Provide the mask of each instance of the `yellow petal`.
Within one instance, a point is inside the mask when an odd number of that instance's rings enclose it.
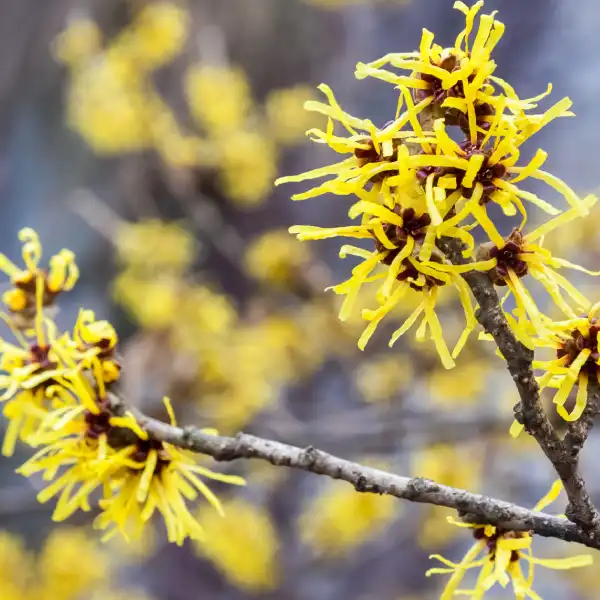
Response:
[[[533,511],[538,512],[542,511],[549,505],[557,499],[559,495],[563,488],[562,480],[558,479],[552,485],[549,491],[544,497],[540,499],[533,509]]]

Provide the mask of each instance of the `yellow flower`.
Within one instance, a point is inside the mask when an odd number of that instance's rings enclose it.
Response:
[[[3,254],[0,254],[0,270],[8,275],[13,288],[4,293],[3,298],[4,302],[12,313],[22,313],[24,317],[33,319],[34,314],[41,320],[43,307],[51,305],[57,296],[62,292],[71,290],[77,281],[79,274],[74,255],[71,251],[64,249],[50,259],[48,271],[41,269],[39,265],[42,255],[42,247],[36,232],[30,228],[24,228],[19,233],[19,239],[22,243],[22,255],[25,266],[24,270],[18,267]]]
[[[513,124],[503,124],[496,119],[489,128],[485,136],[472,143],[468,140],[458,144],[447,134],[442,118],[434,122],[435,139],[425,138],[436,148],[435,153],[424,153],[412,156],[408,161],[409,166],[417,167],[417,177],[423,185],[431,185],[435,191],[442,181],[454,201],[452,208],[456,207],[456,214],[439,226],[438,235],[444,234],[446,228],[453,228],[472,215],[493,243],[501,247],[503,240],[487,213],[487,204],[492,201],[498,204],[508,216],[514,216],[518,210],[522,215],[522,227],[528,218],[523,199],[552,215],[558,215],[561,211],[534,194],[522,189],[517,183],[529,178],[541,180],[563,196],[577,216],[587,215],[587,199],[583,200],[561,180],[540,168],[547,158],[547,154],[539,148],[529,163],[523,166],[515,166],[520,157],[520,145],[528,138]],[[561,116],[566,112],[562,100],[560,108],[553,107],[546,112],[538,129],[550,121],[557,110]]]
[[[436,115],[445,114],[448,124],[460,126],[468,135],[468,141],[473,145],[481,138],[489,138],[491,128],[513,123],[518,125],[526,138],[556,117],[570,115],[567,111],[571,103],[565,98],[544,115],[526,115],[525,111],[536,108],[537,102],[549,94],[551,87],[545,92],[533,98],[521,100],[507,82],[493,75],[497,65],[490,56],[505,32],[504,24],[495,18],[495,13],[480,16],[479,25],[475,31],[475,20],[484,3],[480,0],[471,7],[460,1],[454,2],[454,8],[465,15],[465,28],[458,34],[454,46],[446,48],[434,43],[434,34],[424,28],[418,51],[388,54],[368,64],[358,63],[355,74],[357,78],[374,77],[399,86],[404,86],[413,89],[416,100],[431,99]],[[407,77],[381,68],[386,65],[411,73]],[[506,109],[511,115],[503,115]]]
[[[404,85],[415,90],[417,99],[430,98],[434,104],[454,109],[462,119],[458,122],[469,124],[474,131],[477,119],[480,115],[475,108],[475,101],[491,89],[489,79],[497,66],[491,59],[491,54],[504,32],[504,24],[495,19],[495,13],[481,16],[479,26],[474,39],[471,40],[477,14],[484,4],[481,0],[470,8],[462,2],[454,2],[454,7],[465,15],[466,27],[458,34],[454,47],[444,48],[434,43],[434,34],[426,29],[423,30],[419,51],[389,54],[369,64],[359,63],[356,70],[357,79],[372,76],[397,85]],[[399,69],[411,71],[409,76],[401,76],[381,68],[387,64]]]
[[[45,436],[40,435],[37,441],[44,446],[16,471],[26,477],[41,472],[45,480],[53,481],[38,494],[37,499],[41,504],[59,496],[53,513],[53,520],[62,521],[68,518],[78,510],[89,512],[91,508],[89,496],[99,487],[107,484],[112,474],[122,466],[125,452],[116,453],[90,436],[73,434],[68,436],[62,431],[62,437],[52,442],[49,435]],[[57,474],[64,467],[64,472]],[[95,421],[90,430],[96,425]]]
[[[142,69],[156,69],[168,63],[179,54],[186,40],[190,23],[189,12],[173,2],[161,1],[153,1],[142,8],[135,18],[132,24],[121,33],[111,45],[113,51],[124,54],[134,61],[137,68]]]
[[[272,142],[260,132],[237,130],[216,140],[217,149],[220,158],[219,167],[219,182],[224,193],[235,203],[241,206],[255,206],[263,202],[268,196],[271,191],[276,172],[276,159],[275,148]]]
[[[591,565],[593,561],[591,554],[559,559],[540,559],[532,555],[531,547],[533,538],[531,532],[515,532],[501,529],[491,525],[474,525],[452,520],[455,525],[472,529],[476,541],[459,564],[455,563],[439,555],[430,556],[446,565],[442,568],[431,568],[425,575],[440,574],[451,574],[450,578],[440,597],[441,600],[449,600],[454,597],[467,595],[472,597],[483,598],[486,592],[496,584],[506,587],[511,582],[516,600],[532,599],[540,600],[540,596],[532,589],[534,564],[552,569],[569,569]],[[532,510],[539,512],[556,499],[562,488],[561,481],[556,481],[547,495]],[[458,589],[469,569],[480,569],[474,589]],[[527,578],[523,573],[521,565],[524,560],[529,566]]]
[[[182,274],[189,269],[195,257],[197,247],[195,237],[180,224],[172,222],[166,222],[155,219],[148,219],[135,223],[122,222],[115,232],[115,243],[118,260],[121,264],[151,277],[160,272],[167,272],[171,274]]]
[[[64,377],[48,390],[53,406],[39,424],[37,430],[28,439],[30,445],[41,448],[16,471],[26,477],[41,472],[45,481],[53,481],[37,495],[38,501],[44,503],[57,496],[58,500],[52,518],[57,521],[64,520],[80,509],[86,511],[92,510],[89,501],[90,494],[99,487],[107,484],[111,477],[128,463],[129,448],[115,450],[109,444],[109,435],[113,427],[129,427],[144,436],[132,416],[114,417],[107,406],[106,400],[99,396],[85,376],[78,372],[69,378]]]
[[[363,310],[363,317],[370,322],[359,340],[359,348],[364,347],[382,318],[414,291],[421,295],[421,302],[400,328],[392,336],[391,345],[422,316],[417,335],[418,340],[426,339],[428,330],[445,367],[450,369],[476,323],[469,292],[461,275],[465,270],[490,268],[491,261],[476,262],[468,266],[451,265],[435,248],[435,240],[444,227],[444,235],[456,237],[466,244],[465,255],[471,255],[475,242],[467,229],[459,226],[462,219],[443,220],[450,214],[461,195],[458,190],[447,196],[446,189],[456,187],[456,178],[440,177],[435,183],[433,174],[429,175],[423,188],[418,182],[418,175],[424,155],[411,155],[408,146],[403,143],[402,135],[409,135],[405,141],[420,143],[425,150],[430,148],[416,116],[432,99],[425,99],[415,108],[408,93],[402,94],[408,110],[380,132],[370,122],[357,120],[340,109],[330,89],[321,85],[329,100],[329,105],[308,102],[306,106],[327,115],[330,123],[327,132],[313,131],[318,141],[326,143],[338,152],[353,153],[352,157],[341,163],[297,176],[282,178],[277,182],[298,181],[333,174],[335,178],[305,193],[292,198],[303,199],[329,192],[340,194],[356,194],[360,199],[350,208],[349,215],[352,219],[360,218],[360,223],[341,227],[322,228],[311,226],[295,226],[289,230],[303,240],[323,239],[337,236],[373,240],[375,248],[372,252],[355,246],[342,246],[340,257],[351,255],[364,259],[362,263],[353,269],[349,280],[333,287],[334,292],[346,296],[340,312],[340,320],[348,320],[362,286],[378,279],[382,281],[376,293],[378,307],[373,310]],[[435,309],[439,289],[448,283],[457,289],[465,312],[466,325],[452,353],[447,348]],[[333,136],[332,117],[341,121],[354,136],[346,139]],[[399,131],[408,121],[417,133]],[[467,169],[467,159],[454,157],[456,164]],[[474,198],[481,197],[483,187],[478,182]],[[356,134],[353,127],[369,133],[369,138]]]
[[[204,482],[202,477],[239,485],[245,484],[239,477],[218,474],[197,464],[194,455],[167,444],[150,440],[130,413],[115,416],[106,390],[119,376],[119,364],[116,356],[117,334],[109,321],[97,320],[92,310],[81,310],[73,330],[59,335],[55,323],[43,313],[46,294],[56,294],[71,287],[76,277],[72,255],[64,251],[52,259],[47,273],[39,268],[41,246],[35,233],[28,228],[21,233],[25,270],[19,269],[4,256],[0,255],[0,268],[10,276],[13,285],[30,284],[34,300],[29,324],[21,331],[14,324],[14,315],[0,314],[13,333],[19,345],[0,340],[0,388],[9,424],[2,448],[4,454],[12,454],[18,437],[39,450],[17,470],[26,477],[38,473],[50,484],[39,492],[38,500],[43,503],[57,497],[53,520],[62,521],[78,510],[91,511],[91,494],[101,488],[103,495],[100,504],[102,511],[94,523],[100,529],[109,529],[105,538],[119,532],[126,538],[131,528],[138,537],[156,509],[164,516],[169,540],[182,544],[186,537],[201,538],[202,530],[187,508],[186,502],[202,495],[221,513],[220,503]],[[164,399],[173,424],[174,416],[170,403]],[[66,592],[56,590],[54,585],[53,591],[63,597]]]
[[[152,125],[156,120],[153,102],[148,96],[149,92],[142,75],[134,66],[129,57],[117,52],[105,52],[83,67],[73,72],[68,90],[67,105],[67,124],[87,142],[95,152],[102,154],[111,154],[134,151],[150,147],[154,139]]]
[[[28,421],[20,425],[21,429],[28,427],[25,440],[30,446],[41,448],[16,471],[25,476],[41,472],[45,481],[53,481],[38,494],[38,500],[43,503],[58,495],[53,517],[57,521],[64,520],[79,509],[90,511],[89,496],[96,488],[107,483],[110,477],[121,468],[127,457],[128,449],[114,449],[109,443],[110,432],[117,427],[126,427],[143,436],[147,435],[137,426],[136,421],[129,413],[121,417],[114,416],[110,410],[106,395],[104,370],[97,368],[100,362],[86,361],[87,353],[73,352],[73,344],[67,335],[51,345],[65,368],[54,375],[51,382],[44,386],[40,401],[44,408],[30,418],[35,419],[32,426]],[[10,439],[14,447],[14,436],[9,428],[4,444]],[[84,328],[88,321],[85,317],[79,320]],[[82,311],[89,317],[92,311]],[[64,469],[58,477],[58,471]]]
[[[105,385],[114,382],[120,375],[120,366],[115,357],[116,333],[107,321],[96,321],[93,312],[82,310],[74,329],[74,340],[67,333],[57,339],[54,324],[48,318],[40,330],[36,330],[34,339],[30,340],[14,330],[21,347],[15,346],[4,341],[0,344],[2,370],[6,373],[0,377],[0,389],[4,391],[0,399],[5,401],[4,414],[9,422],[3,442],[2,453],[8,456],[13,454],[17,438],[32,444],[32,435],[42,420],[48,418],[48,410],[51,405],[64,404],[68,413],[76,406],[76,399],[80,400],[83,407],[96,411],[96,401],[94,393],[82,378],[79,369],[92,369],[100,397],[105,396]],[[72,416],[80,413],[77,408]]]
[[[227,519],[215,519],[214,512],[204,505],[198,512],[198,521],[206,533],[206,540],[194,540],[195,548],[200,555],[207,558],[237,587],[250,592],[263,592],[274,588],[278,581],[278,572],[277,555],[279,548],[278,536],[269,514],[262,508],[238,498],[224,502],[224,509],[227,515]]]
[[[113,326],[106,320],[97,321],[94,312],[90,310],[81,309],[73,331],[73,346],[72,351],[83,368],[93,368],[97,382],[101,380],[107,385],[119,379],[121,367],[116,355],[116,346],[118,342],[118,338]]]
[[[73,527],[61,527],[53,530],[46,540],[37,562],[36,579],[41,579],[39,592],[42,598],[44,590],[52,590],[55,599],[67,600],[78,598],[89,590],[97,587],[110,575],[108,557],[100,549],[85,530]]]
[[[414,370],[410,361],[406,360],[399,363],[397,356],[383,356],[369,362],[363,361],[358,368],[355,378],[358,387],[365,400],[369,402],[380,402],[388,400],[395,400],[401,392],[413,380]]]
[[[578,317],[558,322],[544,321],[544,330],[533,339],[533,344],[536,349],[551,348],[555,353],[555,358],[548,360],[533,360],[533,368],[543,372],[537,379],[541,391],[548,387],[556,389],[553,399],[557,412],[565,421],[572,422],[580,418],[587,404],[588,387],[589,377],[598,378],[600,363],[600,355],[598,345],[598,334],[600,326],[595,315],[600,307],[600,304],[595,304],[586,316]],[[564,406],[575,386],[577,391],[574,405],[570,411]],[[511,434],[516,437],[523,430],[523,426],[515,421],[511,428]]]
[[[339,153],[352,153],[352,157],[340,163],[296,176],[280,178],[277,183],[304,180],[331,175],[335,178],[292,199],[305,199],[327,192],[344,195],[354,193],[363,200],[372,199],[381,191],[385,196],[391,186],[408,183],[414,175],[425,189],[428,209],[434,225],[440,227],[435,236],[453,233],[465,241],[465,232],[456,228],[469,216],[473,216],[494,243],[501,246],[502,239],[486,212],[485,204],[490,201],[498,203],[508,215],[514,215],[518,208],[526,218],[524,199],[552,214],[559,214],[558,210],[534,194],[515,185],[528,177],[542,180],[560,193],[579,214],[587,214],[586,206],[565,183],[540,168],[548,155],[540,149],[528,164],[519,168],[520,147],[526,140],[555,118],[569,115],[570,100],[565,98],[541,115],[526,114],[543,95],[522,102],[508,84],[492,76],[495,66],[489,55],[503,34],[504,26],[491,15],[482,15],[477,35],[471,46],[469,40],[475,17],[483,2],[469,9],[460,1],[454,6],[466,14],[467,26],[458,36],[455,48],[445,49],[433,44],[433,35],[425,29],[419,53],[390,54],[370,65],[358,64],[357,77],[375,76],[394,83],[400,91],[397,118],[382,130],[377,130],[370,121],[357,119],[342,111],[328,86],[319,86],[328,96],[329,105],[309,101],[305,108],[326,114],[330,120],[327,132],[311,130],[316,142],[325,143]],[[416,116],[428,106],[437,104],[444,118],[434,119],[432,131],[424,131]],[[459,125],[468,138],[459,145],[446,131],[446,125]],[[349,139],[334,136],[332,118],[340,121],[352,135]],[[411,71],[410,76],[399,76],[379,68],[387,63]],[[416,89],[417,106],[413,104],[407,88]],[[409,121],[414,131],[399,131]],[[502,92],[497,96],[490,81],[496,83]],[[418,146],[409,153],[405,147],[407,142]],[[406,103],[407,111],[398,117],[402,103]]]
[[[127,269],[119,274],[115,279],[113,286],[114,297],[135,319],[143,327],[149,329],[161,329],[175,323],[179,318],[178,308],[182,292],[183,285],[181,280],[169,274],[162,274],[153,278],[145,276],[141,276],[132,269]]]
[[[518,209],[527,219],[522,200],[526,200],[555,216],[559,211],[541,198],[515,184],[528,178],[540,179],[558,192],[581,214],[587,214],[584,204],[566,184],[554,176],[540,169],[548,155],[539,149],[532,160],[524,166],[516,166],[520,156],[520,146],[535,133],[557,117],[570,116],[571,101],[565,97],[541,115],[525,113],[537,106],[536,102],[548,94],[552,88],[534,98],[520,100],[509,84],[492,75],[497,65],[489,56],[504,32],[504,25],[495,19],[494,14],[481,16],[475,39],[471,41],[476,16],[483,5],[482,0],[469,9],[463,2],[455,2],[453,6],[465,14],[466,28],[458,35],[454,48],[443,48],[433,43],[434,34],[424,29],[419,52],[389,54],[368,65],[359,63],[356,74],[358,78],[373,76],[394,84],[402,90],[406,87],[414,89],[416,100],[430,100],[434,107],[434,116],[433,129],[418,141],[424,149],[421,154],[412,156],[407,165],[418,168],[417,175],[423,186],[430,180],[434,190],[443,180],[443,187],[458,205],[458,214],[449,219],[440,229],[440,235],[445,227],[454,227],[472,214],[494,243],[501,246],[501,237],[486,212],[485,205],[491,201],[497,202],[508,215],[514,215]],[[446,125],[460,126],[467,138],[459,144],[446,133]],[[411,72],[407,77],[380,68],[387,64]],[[434,147],[435,151],[426,148],[425,143]]]
[[[199,64],[191,67],[186,74],[185,87],[189,106],[193,116],[201,127],[211,136],[227,135],[242,128],[252,108],[252,101],[250,85],[244,71],[240,69]]]
[[[100,30],[95,22],[89,19],[83,18],[75,18],[53,43],[53,52],[56,59],[72,67],[77,67],[100,51],[102,44],[102,35]]]
[[[244,485],[245,481],[240,477],[217,473],[197,464],[197,458],[192,454],[166,443],[151,441],[136,425],[134,431],[138,438],[138,442],[119,451],[122,468],[111,475],[111,481],[103,499],[99,503],[102,511],[94,522],[95,528],[106,531],[102,539],[108,539],[119,533],[126,539],[130,537],[139,538],[145,526],[156,510],[161,514],[165,524],[169,541],[182,545],[185,538],[200,539],[204,538],[204,531],[187,506],[186,501],[195,500],[200,494],[210,503],[219,515],[223,516],[223,509],[217,498],[201,478],[206,478],[234,485]],[[165,397],[165,402],[172,424],[176,424],[170,403]]]
[[[459,371],[449,371],[437,369],[427,375],[427,383],[433,404],[451,407],[472,404],[480,400],[487,387],[488,381],[488,375],[491,369],[487,361],[470,355],[463,362]]]
[[[552,255],[550,251],[543,247],[544,236],[563,224],[579,216],[575,208],[545,223],[535,230],[525,235],[519,229],[515,229],[503,242],[501,246],[490,244],[486,252],[496,263],[490,273],[495,285],[506,285],[516,301],[515,314],[519,317],[519,321],[513,321],[513,328],[525,344],[532,348],[533,342],[527,333],[530,328],[522,319],[527,318],[538,335],[544,331],[544,317],[540,312],[533,297],[520,280],[528,274],[541,283],[557,306],[561,309],[568,318],[576,318],[577,314],[588,311],[592,304],[577,288],[557,271],[564,267],[574,269],[592,275],[600,275],[600,272],[590,271],[578,265]],[[591,206],[598,198],[589,195],[584,201],[586,206]],[[568,295],[566,300],[562,294]]]
[[[321,492],[306,505],[298,523],[302,541],[317,553],[331,557],[336,557],[352,551],[363,543],[379,534],[398,515],[399,505],[394,497],[368,493],[358,493],[352,487],[340,482],[328,481]]]
[[[3,600],[25,600],[28,581],[32,573],[33,561],[22,540],[17,536],[6,531],[0,531],[0,588]]]
[[[349,156],[340,162],[297,175],[282,177],[276,180],[275,185],[291,182],[298,182],[332,176],[333,178],[303,193],[293,195],[292,200],[302,200],[328,193],[340,195],[356,194],[362,199],[372,199],[388,176],[399,173],[405,180],[406,176],[401,170],[406,161],[399,162],[398,151],[405,139],[410,139],[417,135],[424,135],[416,115],[432,102],[427,99],[415,106],[407,89],[400,99],[396,119],[382,129],[377,129],[370,120],[357,118],[342,110],[329,86],[322,84],[318,87],[326,96],[328,104],[315,101],[305,102],[305,109],[324,115],[329,119],[326,131],[311,128],[307,133],[314,142],[327,145],[337,153]],[[350,135],[345,138],[334,134],[334,121],[338,121]],[[416,131],[401,131],[409,122]],[[407,110],[400,115],[403,100],[406,104]],[[373,186],[370,192],[365,191],[369,185]]]
[[[49,388],[72,366],[64,361],[70,352],[67,338],[57,339],[56,325],[44,315],[44,308],[51,305],[58,294],[72,288],[78,276],[73,254],[65,249],[50,259],[50,268],[46,271],[38,267],[43,251],[37,235],[31,228],[20,231],[20,238],[23,243],[23,257],[26,269],[20,269],[4,256],[0,254],[0,269],[9,275],[14,289],[4,295],[11,310],[10,314],[0,313],[0,318],[8,325],[18,345],[0,339],[0,366],[3,372],[0,376],[0,401],[5,401],[3,412],[8,421],[8,425],[2,446],[2,453],[6,456],[13,455],[18,438],[26,442],[46,413],[46,395]],[[23,302],[18,306],[10,301],[21,293]],[[7,294],[16,294],[7,300]]]
[[[304,103],[313,98],[313,92],[310,86],[299,84],[292,87],[273,90],[268,93],[265,103],[265,111],[269,126],[275,139],[281,144],[292,144],[297,142],[304,134],[307,129],[313,124],[311,115],[303,107]]]
[[[283,230],[271,230],[251,241],[247,247],[245,259],[246,266],[250,274],[258,280],[286,288],[291,288],[298,279],[302,269],[307,269],[310,255],[306,248],[298,244]]]
[[[371,251],[345,244],[340,251],[340,257],[355,256],[364,260],[353,269],[350,279],[333,287],[333,292],[346,296],[339,315],[341,321],[349,318],[359,292],[362,287],[374,281],[382,281],[375,294],[379,307],[373,310],[363,309],[362,315],[369,323],[358,341],[359,348],[363,349],[382,319],[409,295],[415,293],[420,296],[421,301],[400,327],[392,335],[390,346],[420,319],[420,324],[417,330],[417,339],[424,340],[429,336],[433,341],[443,365],[448,369],[454,366],[454,358],[459,354],[476,322],[469,291],[461,275],[464,271],[475,269],[488,270],[492,264],[489,260],[462,266],[450,265],[432,246],[431,231],[435,237],[435,227],[430,228],[431,218],[428,213],[417,213],[413,207],[404,208],[398,203],[393,210],[374,202],[359,201],[351,210],[351,216],[363,213],[363,225],[326,229],[304,226],[291,227],[290,232],[298,234],[299,239],[318,239],[326,237],[344,236],[373,239],[375,249]],[[449,284],[457,289],[465,313],[466,325],[452,353],[448,350],[442,334],[442,327],[435,311],[439,288]]]

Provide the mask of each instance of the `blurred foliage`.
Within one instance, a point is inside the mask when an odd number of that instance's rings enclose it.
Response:
[[[51,532],[39,552],[33,552],[27,549],[23,540],[16,535],[4,531],[0,532],[0,592],[5,600],[76,600],[93,590],[89,597],[95,600],[117,600],[124,598],[135,600],[152,600],[139,589],[120,587],[115,580],[116,563],[108,548],[99,544],[89,532],[83,529],[72,527],[59,527]]]
[[[257,592],[273,589],[277,586],[279,574],[278,557],[279,541],[277,532],[268,511],[258,506],[239,499],[233,499],[224,506],[228,518],[218,520],[214,518],[214,513],[204,506],[200,508],[199,521],[206,532],[206,540],[196,542],[195,546],[199,555],[207,558],[235,585],[250,592]]]
[[[242,206],[252,206],[265,202],[277,173],[277,145],[296,144],[310,124],[302,104],[312,97],[311,87],[302,84],[270,91],[263,107],[254,100],[250,83],[243,69],[229,64],[191,63],[187,68],[181,83],[197,132],[191,127],[183,127],[174,111],[159,93],[152,76],[155,71],[171,61],[183,50],[189,36],[191,18],[187,10],[171,2],[151,2],[139,12],[129,26],[103,45],[101,32],[93,21],[76,18],[55,42],[55,55],[70,69],[70,81],[68,89],[67,121],[97,153],[108,155],[154,148],[170,166],[194,168],[216,173],[219,186],[231,201]]]
[[[302,540],[319,555],[327,557],[336,557],[351,552],[369,540],[380,535],[384,528],[397,516],[400,506],[392,497],[373,494],[357,494],[354,489],[340,482],[328,481],[318,495],[306,505],[304,511],[299,520],[299,527]],[[374,464],[369,458],[362,457],[361,463],[376,467],[384,468],[381,464]]]

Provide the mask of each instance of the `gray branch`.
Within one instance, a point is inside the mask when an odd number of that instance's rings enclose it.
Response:
[[[469,521],[495,525],[513,531],[530,531],[541,536],[581,543],[591,548],[600,549],[600,538],[573,522],[563,518],[532,511],[517,505],[489,497],[442,485],[428,479],[404,477],[342,459],[310,446],[305,449],[242,433],[232,437],[209,435],[194,427],[176,427],[146,416],[133,409],[134,414],[140,425],[152,439],[209,456],[218,461],[231,461],[239,459],[256,459],[265,461],[277,467],[288,467],[348,482],[359,492],[389,495],[414,502],[441,506],[455,509]],[[118,396],[111,396],[112,411],[121,415],[127,407]]]
[[[591,386],[590,403],[581,423],[570,428],[565,439],[561,440],[551,424],[543,408],[540,398],[540,392],[532,368],[533,352],[524,346],[517,340],[504,315],[494,285],[486,273],[471,271],[463,275],[479,305],[477,319],[487,333],[491,334],[504,358],[519,394],[521,400],[515,407],[515,417],[535,439],[553,465],[562,481],[569,500],[566,512],[567,517],[575,523],[592,531],[599,532],[600,517],[591,500],[584,481],[579,472],[579,453],[593,422],[593,412],[597,411],[598,399],[597,386]],[[445,238],[438,241],[438,246],[454,264],[467,264],[472,261],[462,256],[462,244],[457,240]]]

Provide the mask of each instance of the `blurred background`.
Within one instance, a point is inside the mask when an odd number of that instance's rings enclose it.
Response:
[[[510,440],[507,433],[516,397],[502,363],[489,345],[472,340],[453,371],[444,371],[431,347],[416,344],[410,335],[391,351],[386,344],[395,319],[380,328],[363,354],[355,346],[363,326],[359,316],[344,325],[337,320],[338,299],[323,288],[344,279],[351,266],[337,259],[338,240],[300,244],[286,232],[292,224],[344,224],[349,200],[335,196],[294,203],[288,197],[302,186],[273,187],[273,179],[328,163],[332,154],[305,142],[304,130],[324,123],[301,107],[323,81],[331,85],[345,110],[383,124],[393,116],[396,98],[387,83],[354,80],[354,63],[417,47],[423,26],[435,32],[437,42],[451,45],[463,22],[450,0],[191,0],[187,3],[135,0],[0,0],[0,251],[18,257],[17,229],[27,225],[39,230],[47,256],[64,246],[75,250],[83,276],[74,291],[64,296],[59,321],[68,328],[82,305],[111,320],[121,335],[125,394],[145,412],[163,419],[162,396],[170,395],[181,422],[218,428],[224,435],[244,431],[299,445],[313,445],[343,457],[532,506],[553,481],[552,469],[529,439]],[[205,504],[196,508],[207,533],[207,544],[168,545],[160,527],[133,547],[118,543],[100,544],[85,514],[64,526],[51,523],[51,508],[37,503],[34,496],[44,482],[19,478],[12,471],[26,456],[0,462],[0,598],[11,600],[242,600],[254,598],[309,600],[427,600],[437,598],[445,580],[425,578],[433,551],[458,561],[472,539],[445,519],[451,512],[356,492],[349,485],[260,463],[218,465],[248,478],[247,489],[219,489],[229,517],[220,521]],[[495,54],[499,75],[508,79],[522,97],[537,95],[552,80],[556,99],[569,94],[578,117],[555,122],[532,142],[550,152],[547,168],[583,193],[598,185],[600,67],[598,63],[600,12],[595,1],[521,0],[486,1],[486,10],[498,8],[508,30]],[[600,573],[593,568],[560,574],[539,572],[536,590],[546,599],[596,599]],[[597,269],[600,250],[596,215],[549,244],[565,256]],[[583,461],[591,490],[600,501],[593,456],[599,443],[592,435]],[[450,339],[463,327],[450,297],[441,315]],[[581,549],[544,540],[539,555],[547,557],[579,553]],[[408,302],[395,316],[399,321],[413,309]],[[591,299],[599,286],[586,282]]]

